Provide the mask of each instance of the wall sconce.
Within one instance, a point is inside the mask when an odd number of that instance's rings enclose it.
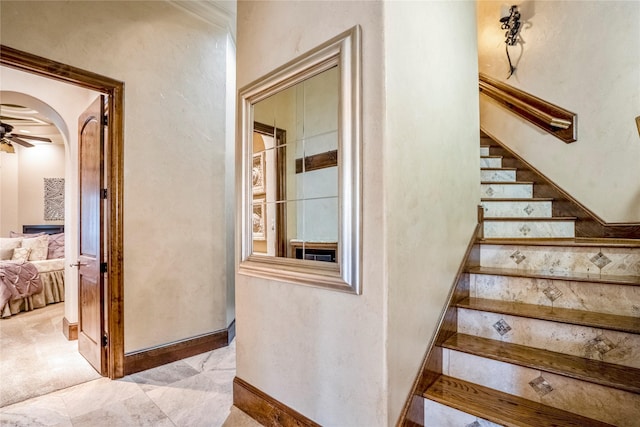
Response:
[[[507,6],[502,6],[500,15],[501,29],[506,30],[505,35],[505,48],[510,67],[508,79],[515,72],[515,68],[512,64],[508,49],[509,46],[514,46],[518,41],[518,36],[521,24],[520,19],[521,16],[519,11],[517,5],[512,5],[507,10]]]

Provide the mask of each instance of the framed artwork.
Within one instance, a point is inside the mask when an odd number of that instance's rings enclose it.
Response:
[[[253,213],[252,217],[253,229],[253,240],[266,240],[265,217],[266,212],[265,207],[265,199],[253,199]]]
[[[49,221],[64,220],[64,190],[65,178],[44,178],[44,220]]]
[[[252,191],[254,195],[259,194],[265,194],[265,182],[264,178],[265,166],[265,152],[263,151],[258,153],[253,154],[252,171]]]

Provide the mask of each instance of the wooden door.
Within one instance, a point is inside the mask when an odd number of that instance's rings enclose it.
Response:
[[[107,347],[104,318],[104,279],[103,275],[104,257],[103,230],[104,218],[104,196],[103,192],[104,172],[104,96],[100,95],[79,118],[79,138],[78,142],[79,156],[79,235],[78,281],[79,291],[78,295],[79,305],[78,342],[79,353],[102,375],[107,375],[106,354]]]

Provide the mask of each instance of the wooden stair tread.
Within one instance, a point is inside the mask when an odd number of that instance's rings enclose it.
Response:
[[[456,334],[442,344],[442,347],[491,359],[544,371],[610,387],[635,393],[640,393],[640,369],[580,357],[516,344],[463,334]]]
[[[484,156],[484,155],[480,157],[482,158],[502,158],[503,156],[494,155]]]
[[[635,239],[593,238],[536,238],[532,239],[512,238],[488,238],[479,240],[479,244],[513,245],[536,246],[558,246],[581,247],[599,247],[604,248],[608,247],[615,248],[640,248],[640,240]]]
[[[531,181],[481,181],[481,184],[492,185],[496,184],[501,185],[531,185],[535,184]]]
[[[465,298],[456,304],[457,307],[474,310],[491,312],[522,317],[552,321],[619,331],[633,333],[637,334],[640,333],[640,318],[616,315],[586,311],[531,304],[518,303],[496,300],[477,298]]]
[[[536,202],[545,201],[551,202],[555,200],[552,198],[481,198],[481,202]]]
[[[541,270],[532,270],[486,267],[470,267],[467,271],[474,274],[493,275],[544,279],[570,281],[600,283],[621,285],[640,286],[640,276],[622,276],[595,274],[571,272],[552,272]]]
[[[510,222],[519,221],[517,222],[524,221],[574,221],[578,218],[575,217],[483,217],[484,221],[501,221]]]
[[[516,396],[451,377],[441,375],[424,393],[424,397],[442,404],[508,427],[603,427],[611,425]]]
[[[495,167],[481,167],[481,171],[517,171],[517,168],[509,167],[493,168]]]

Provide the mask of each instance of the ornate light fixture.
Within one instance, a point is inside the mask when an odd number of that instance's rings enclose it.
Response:
[[[512,64],[508,49],[509,46],[513,46],[517,44],[520,27],[521,26],[520,19],[521,16],[519,11],[517,5],[513,5],[507,10],[505,5],[501,10],[500,22],[502,22],[501,29],[506,30],[505,35],[505,47],[506,53],[509,63],[509,74],[508,79],[515,72],[515,68]]]

